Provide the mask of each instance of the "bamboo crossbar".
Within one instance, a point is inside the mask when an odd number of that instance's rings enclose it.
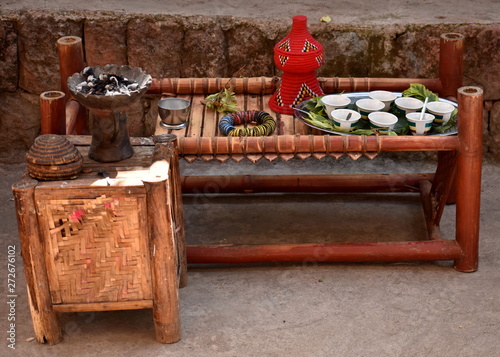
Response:
[[[278,154],[319,153],[327,154],[356,152],[367,153],[378,153],[382,151],[450,151],[458,149],[459,142],[456,136],[447,136],[443,137],[429,136],[344,136],[318,135],[276,135],[267,137],[244,137],[240,138],[226,137],[186,137],[180,138],[180,151],[182,155],[200,155],[269,154],[274,153]]]
[[[366,192],[419,192],[419,182],[433,180],[433,174],[427,173],[415,174],[366,174],[324,175],[263,175],[199,176],[184,176],[181,182],[183,193],[206,194],[233,193],[285,192],[319,192],[342,193],[353,192],[357,193]]]
[[[321,244],[290,244],[268,245],[187,245],[188,263],[194,264],[201,263],[244,263],[267,262],[298,262],[309,263],[336,262],[386,262],[404,259],[409,261],[414,260],[422,261],[429,260],[451,260],[459,258],[462,254],[462,248],[454,241],[443,240],[436,241],[397,242],[381,243],[343,243]]]
[[[146,94],[152,94],[156,95],[164,93],[181,94],[203,94],[205,95],[218,92],[224,88],[232,88],[236,94],[271,94],[277,89],[277,85],[279,81],[279,77],[246,77],[242,78],[168,78],[162,79],[154,78]],[[328,94],[332,93],[368,91],[382,89],[401,92],[409,87],[410,83],[421,83],[434,92],[441,92],[442,86],[440,78],[387,78],[323,77],[319,77],[318,80],[324,92]]]

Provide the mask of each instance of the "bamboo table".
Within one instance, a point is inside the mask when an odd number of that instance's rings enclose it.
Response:
[[[446,136],[335,136],[312,130],[288,115],[277,115],[278,128],[272,136],[231,138],[221,136],[218,131],[219,115],[199,104],[206,95],[218,92],[231,84],[237,94],[241,108],[270,111],[267,102],[277,87],[277,78],[254,77],[250,78],[176,78],[154,79],[148,91],[149,96],[166,94],[190,99],[192,104],[190,125],[184,130],[177,130],[180,156],[189,162],[197,159],[222,161],[231,160],[240,161],[246,158],[254,162],[263,158],[270,160],[315,157],[320,159],[326,156],[339,157],[346,154],[355,160],[363,155],[373,160],[381,151],[438,151],[438,162],[435,172],[419,174],[364,175],[251,176],[247,175],[230,177],[224,188],[220,187],[219,192],[305,191],[310,192],[415,192],[421,195],[429,239],[423,241],[390,243],[250,245],[187,246],[188,263],[302,261],[319,252],[325,261],[454,260],[456,270],[469,272],[477,270],[482,154],[482,117],[483,91],[476,87],[462,87],[464,38],[461,34],[448,33],[440,36],[439,78],[318,78],[324,93],[357,92],[381,89],[400,92],[408,88],[411,83],[420,83],[443,98],[457,97],[459,109],[458,135]],[[59,130],[61,121],[66,124],[66,133],[81,133],[81,108],[75,100],[66,101],[64,85],[68,76],[82,69],[81,39],[71,37],[58,40],[59,57],[63,92],[60,97],[41,96],[42,129],[47,133]],[[439,225],[446,202],[456,201],[456,239],[444,239],[440,232]],[[182,177],[183,192],[194,192],[217,182],[218,177]],[[164,130],[157,127],[157,134]]]
[[[63,337],[57,316],[57,312],[103,311],[153,308],[156,340],[165,343],[176,342],[181,338],[178,295],[178,288],[187,284],[185,248],[176,138],[168,135],[149,139],[133,138],[134,156],[118,163],[104,164],[88,159],[90,136],[68,137],[84,156],[84,170],[76,180],[52,181],[38,181],[27,176],[13,185],[30,306],[36,337],[39,342],[58,343]]]
[[[346,136],[326,135],[303,124],[289,115],[277,115],[278,132],[268,137],[249,137],[235,138],[219,136],[217,122],[221,116],[199,104],[204,95],[181,95],[191,101],[193,106],[189,126],[185,129],[174,131],[179,137],[180,155],[189,162],[199,158],[206,161],[215,160],[223,162],[229,160],[241,161],[246,158],[254,162],[261,159],[273,160],[279,157],[284,161],[296,157],[304,159],[312,156],[320,159],[326,156],[338,158],[344,154],[356,160],[363,155],[373,160],[381,151],[438,151],[438,160],[436,171],[432,173],[347,175],[292,175],[280,176],[262,175],[216,176],[182,176],[182,188],[185,193],[203,193],[205,187],[217,187],[217,193],[272,192],[412,192],[420,194],[424,211],[428,234],[428,239],[422,241],[386,243],[294,244],[266,245],[187,245],[188,263],[302,262],[319,254],[324,262],[343,262],[413,260],[454,260],[456,269],[460,271],[475,271],[477,267],[482,147],[482,90],[475,87],[461,87],[458,93],[458,105],[460,112],[458,136]],[[442,238],[439,225],[446,203],[456,200],[456,240]],[[237,95],[240,104],[247,110],[251,109],[268,111],[267,103],[270,95]],[[167,132],[157,124],[157,133]]]

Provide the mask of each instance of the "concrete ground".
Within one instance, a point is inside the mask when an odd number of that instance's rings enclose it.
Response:
[[[189,285],[180,291],[182,330],[182,340],[176,344],[164,345],[155,342],[151,310],[63,314],[64,342],[54,346],[42,345],[29,339],[34,336],[27,301],[21,257],[16,254],[16,350],[8,349],[5,301],[2,305],[2,356],[142,356],[391,356],[497,356],[500,346],[498,331],[500,324],[500,248],[498,242],[500,192],[497,185],[500,169],[498,164],[486,163],[484,167],[481,221],[480,266],[478,272],[466,274],[455,271],[449,262],[408,262],[377,264],[327,264],[312,262],[292,264],[265,264],[234,266],[189,266]],[[424,232],[418,196],[392,195],[362,196],[319,194],[247,195],[185,197],[186,234],[188,242],[237,242],[334,241],[339,237],[346,241],[372,240],[379,236],[388,239],[418,239]],[[347,158],[318,161],[312,158],[305,161],[244,163],[198,163],[181,166],[185,174],[259,173],[264,174],[351,172],[413,172],[415,159],[419,161],[419,173],[432,169],[433,161],[417,156],[383,155],[372,161],[361,157],[357,162]],[[11,185],[21,174],[24,165],[1,165],[0,208],[0,272],[6,277],[8,247],[13,245],[20,251]],[[447,206],[441,227],[447,236],[454,237],[454,206]],[[7,300],[6,284],[2,283],[0,296]]]
[[[473,1],[461,0],[444,1],[434,0],[405,1],[397,0],[351,0],[347,1],[317,0],[312,1],[300,0],[192,0],[188,1],[180,0],[109,0],[105,1],[97,0],[80,1],[76,0],[1,0],[0,5],[0,12],[7,12],[28,9],[38,9],[50,11],[112,11],[125,14],[147,13],[156,14],[166,14],[186,16],[198,15],[215,16],[219,15],[251,18],[278,19],[286,19],[296,15],[306,15],[311,23],[317,23],[322,16],[329,16],[334,23],[348,23],[354,25],[370,25],[411,24],[474,23],[478,24],[491,23],[498,23],[498,15],[500,11],[500,2],[496,0],[477,0]]]
[[[451,268],[451,262],[412,262],[377,264],[327,264],[308,262],[293,264],[266,264],[235,266],[189,266],[189,285],[180,291],[182,330],[182,340],[176,344],[164,345],[155,342],[151,310],[67,314],[61,316],[65,331],[64,342],[54,346],[41,345],[35,341],[27,301],[11,184],[16,181],[24,169],[23,165],[0,165],[0,273],[2,277],[0,309],[0,356],[7,356],[200,356],[204,357],[217,356],[385,356],[460,356],[489,357],[499,355],[500,303],[500,249],[497,239],[500,228],[499,211],[500,191],[497,184],[500,171],[499,163],[486,163],[484,167],[479,271],[470,274],[460,273]],[[316,194],[281,195],[185,196],[186,235],[188,242],[241,242],[334,241],[340,237],[343,241],[374,240],[380,235],[388,240],[420,237],[423,231],[418,197],[397,195],[360,196]],[[18,11],[24,9],[121,11],[125,13],[150,12],[167,12],[182,15],[230,15],[247,17],[286,18],[302,13],[314,22],[327,15],[335,22],[390,25],[396,23],[485,23],[498,22],[500,2],[483,0],[446,2],[434,0],[410,1],[372,1],[356,0],[334,3],[330,0],[304,1],[214,0],[210,1],[144,0],[79,1],[3,0],[0,5],[0,11]],[[433,163],[418,156],[383,156],[372,161],[362,158],[355,162],[349,159],[276,162],[209,164],[200,162],[182,167],[184,174],[263,173],[409,172],[433,168]],[[16,304],[15,309],[16,339],[15,350],[8,348],[7,269],[8,249],[11,245],[16,247]],[[447,206],[441,228],[451,238],[454,233],[454,206]],[[415,159],[422,165],[415,169]]]

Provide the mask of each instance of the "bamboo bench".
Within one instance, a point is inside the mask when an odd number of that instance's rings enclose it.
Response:
[[[250,137],[232,138],[218,135],[218,114],[199,103],[208,94],[215,93],[231,83],[237,95],[238,101],[247,110],[256,109],[270,112],[267,102],[276,88],[277,79],[264,77],[242,78],[174,78],[154,79],[147,93],[158,96],[167,93],[192,100],[191,123],[183,130],[174,130],[179,140],[179,154],[189,163],[196,159],[226,161],[230,159],[238,162],[246,158],[254,162],[263,158],[270,160],[314,157],[320,159],[326,156],[339,157],[346,154],[354,160],[364,155],[373,160],[381,151],[438,151],[438,161],[435,173],[413,174],[340,176],[336,175],[280,176],[233,176],[220,192],[301,192],[399,192],[418,191],[422,199],[429,239],[424,241],[368,244],[328,244],[187,246],[188,262],[198,263],[235,262],[302,261],[319,248],[325,261],[451,260],[455,261],[454,267],[460,271],[473,271],[477,269],[479,225],[479,209],[482,155],[482,113],[483,91],[476,87],[462,87],[464,38],[461,34],[447,33],[440,36],[439,78],[318,78],[325,93],[370,91],[380,89],[399,92],[409,87],[410,83],[420,83],[443,98],[457,98],[460,111],[458,136],[344,136],[326,135],[299,122],[290,115],[276,114],[277,129],[273,135],[266,137]],[[77,102],[72,100],[45,98],[41,95],[42,129],[53,132],[66,124],[65,134],[78,134],[86,118]],[[83,68],[81,39],[67,36],[58,41],[62,89],[68,96],[66,78]],[[445,203],[457,201],[456,240],[446,240],[441,236],[439,225]],[[182,192],[199,192],[205,185],[217,183],[217,176],[182,177]],[[168,132],[157,124],[156,134]],[[50,108],[58,105],[65,109],[57,111]]]

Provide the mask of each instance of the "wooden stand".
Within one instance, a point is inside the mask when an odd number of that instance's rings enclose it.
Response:
[[[133,139],[136,154],[130,159],[113,164],[103,164],[88,159],[90,136],[69,137],[85,158],[84,171],[76,180],[39,182],[27,176],[13,185],[30,305],[36,337],[39,342],[53,344],[61,341],[62,333],[57,316],[57,312],[102,311],[152,308],[157,341],[164,343],[176,342],[181,339],[178,288],[187,284],[186,259],[180,195],[177,142],[175,135],[165,135],[150,139]]]
[[[478,265],[479,209],[481,180],[483,91],[476,87],[463,87],[458,90],[458,105],[460,112],[458,135],[444,136],[346,136],[322,135],[287,116],[278,116],[281,130],[275,135],[268,137],[250,137],[236,138],[205,136],[203,132],[190,135],[200,127],[200,123],[191,123],[192,129],[180,134],[180,146],[184,158],[189,161],[196,159],[225,161],[231,159],[238,161],[247,158],[253,162],[265,158],[271,161],[278,157],[282,159],[332,156],[336,158],[346,154],[355,160],[364,155],[373,160],[381,151],[435,151],[439,153],[436,171],[430,173],[346,175],[287,175],[185,176],[181,179],[184,193],[201,193],[207,187],[216,188],[217,193],[285,192],[396,192],[419,193],[422,201],[429,240],[406,242],[364,244],[360,243],[327,244],[233,245],[187,246],[188,263],[301,262],[319,254],[323,262],[360,262],[422,260],[455,260],[455,269],[465,272],[475,271]],[[445,239],[438,228],[446,204],[453,201],[457,204],[456,239]],[[212,120],[210,113],[204,112],[203,120]],[[251,102],[251,96],[246,96],[245,102]],[[265,95],[260,103],[266,103]]]

